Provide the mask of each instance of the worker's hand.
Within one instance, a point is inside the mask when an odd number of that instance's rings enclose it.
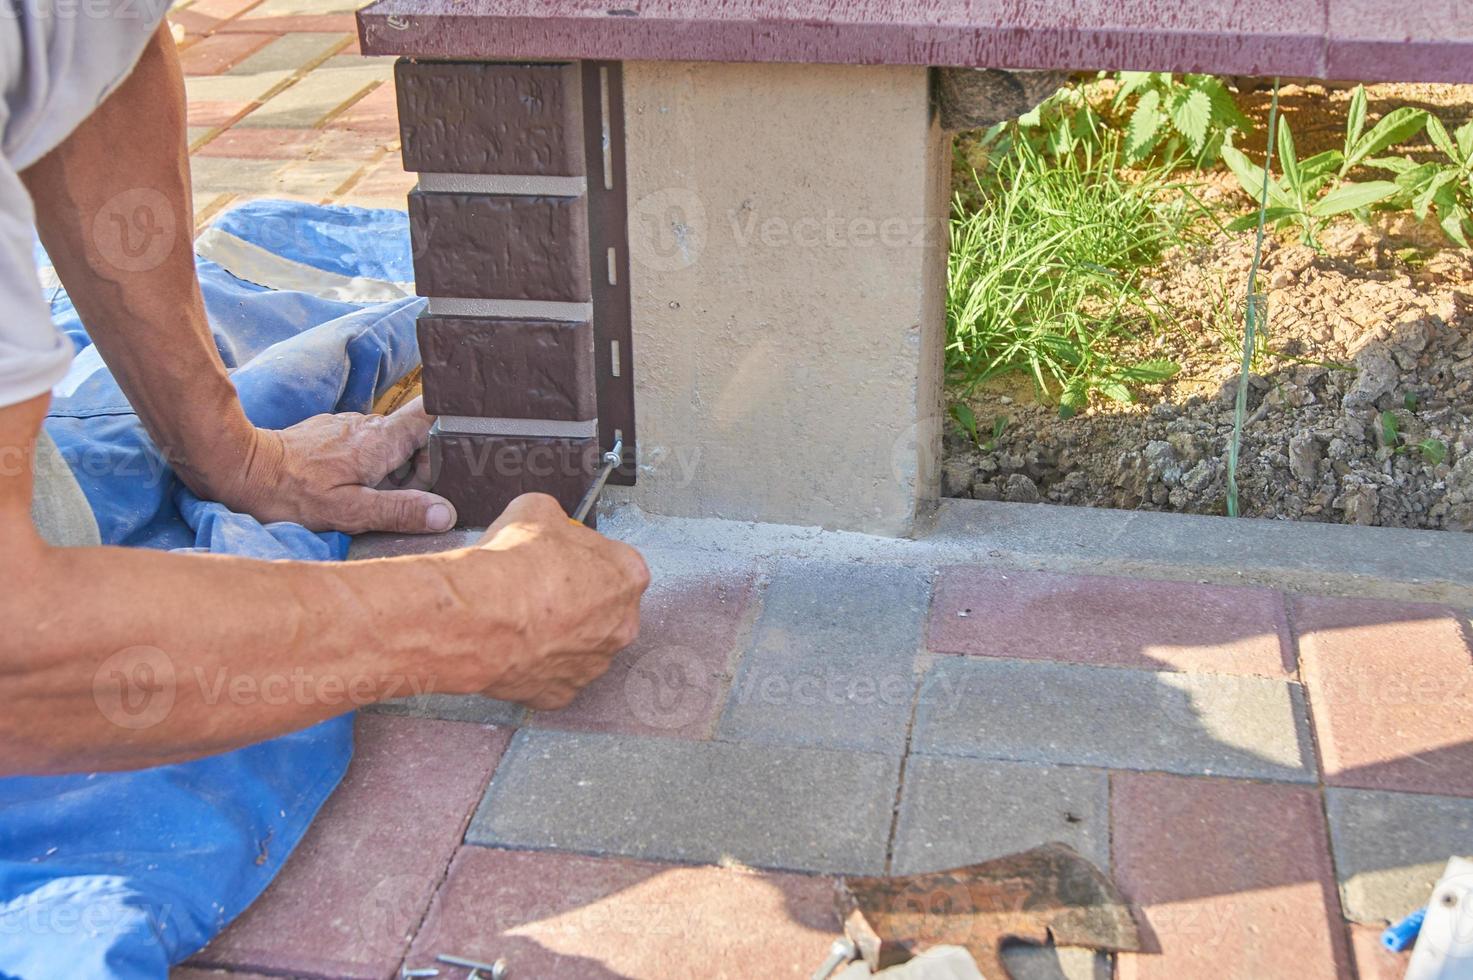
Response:
[[[651,577],[639,552],[571,521],[553,497],[529,493],[515,499],[487,530],[477,548],[500,553],[501,560],[513,562],[521,586],[524,643],[508,651],[495,679],[482,693],[544,711],[564,707],[578,691],[605,672],[613,656],[637,638],[640,599]]]
[[[388,476],[411,462],[425,444],[432,421],[417,398],[389,416],[349,413],[316,416],[283,430],[255,430],[254,445],[235,473],[208,473],[208,494],[235,510],[251,514],[261,521],[294,521],[314,530],[335,530],[352,533],[379,530],[405,533],[442,532],[454,526],[455,510],[445,498],[419,489],[376,489]]]

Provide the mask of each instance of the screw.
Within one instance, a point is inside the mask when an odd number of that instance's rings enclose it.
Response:
[[[441,962],[470,969],[471,973],[467,980],[507,980],[509,973],[509,969],[505,959],[501,958],[490,964],[462,957],[445,954],[439,954],[436,959]],[[488,978],[481,977],[480,971],[488,971]]]
[[[440,970],[433,968],[425,968],[411,969],[407,967],[401,967],[400,976],[401,980],[419,980],[419,978],[427,978],[438,977]]]

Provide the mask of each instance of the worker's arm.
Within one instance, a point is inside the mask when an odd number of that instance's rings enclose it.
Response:
[[[648,572],[634,550],[572,523],[551,498],[526,495],[513,504],[476,547],[436,555],[344,563],[276,562],[120,548],[51,548],[41,540],[30,520],[33,450],[49,395],[0,409],[0,565],[12,571],[0,594],[0,681],[7,703],[0,715],[0,773],[45,773],[140,767],[215,753],[294,730],[372,701],[418,691],[479,692],[544,708],[559,707],[605,669],[612,654],[633,640]]]
[[[443,498],[418,490],[377,491],[371,488],[423,444],[430,422],[417,405],[393,422],[362,415],[321,416],[283,431],[258,430],[247,420],[212,339],[197,279],[192,246],[193,211],[186,134],[184,86],[174,43],[165,24],[153,37],[130,76],[62,144],[21,174],[34,202],[40,236],[87,330],[130,402],[177,473],[198,494],[264,520],[293,520],[314,529],[440,531],[454,523],[453,509]]]

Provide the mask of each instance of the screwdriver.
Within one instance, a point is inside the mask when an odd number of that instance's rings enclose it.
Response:
[[[576,523],[583,523],[591,511],[613,470],[621,464],[623,459],[623,448],[622,439],[616,439],[612,449],[601,456],[601,465],[588,489],[583,496],[571,516],[571,520]]]

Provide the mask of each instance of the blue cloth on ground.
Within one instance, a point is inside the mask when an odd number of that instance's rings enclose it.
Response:
[[[210,940],[253,901],[274,877],[345,770],[352,750],[352,716],[345,715],[297,733],[210,758],[135,772],[0,779],[0,978],[158,978]],[[402,212],[263,201],[236,208],[213,225],[246,257],[227,268],[201,257],[198,271],[214,335],[249,417],[260,426],[280,428],[322,412],[367,411],[382,392],[416,365],[415,320],[424,302],[412,296],[369,304],[340,299],[344,279],[382,283],[377,296],[413,280],[407,221]],[[318,534],[286,522],[267,525],[191,494],[175,479],[97,355],[64,292],[51,296],[52,315],[80,352],[56,396],[46,426],[94,507],[104,544],[206,551],[263,558],[343,559],[349,542],[341,533]],[[275,290],[259,284],[282,270],[299,285],[320,271],[324,289]],[[50,262],[37,248],[43,281]],[[267,273],[246,281],[252,268]]]

